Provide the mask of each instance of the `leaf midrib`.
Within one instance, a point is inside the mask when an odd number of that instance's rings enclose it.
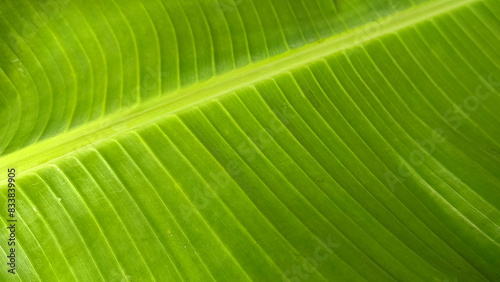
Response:
[[[16,168],[20,173],[24,173],[55,159],[59,158],[76,150],[103,140],[193,106],[201,105],[209,100],[237,89],[275,75],[322,58],[342,50],[348,49],[371,40],[397,31],[407,27],[479,0],[438,0],[400,12],[331,37],[327,39],[304,46],[210,79],[192,86],[186,87],[166,96],[162,96],[143,103],[135,107],[122,110],[64,133],[52,137],[16,151],[0,158],[0,166],[2,170],[12,167]],[[366,30],[374,31],[367,35]]]

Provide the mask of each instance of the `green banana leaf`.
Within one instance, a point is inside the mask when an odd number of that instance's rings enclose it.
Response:
[[[140,0],[5,0],[0,2],[0,211],[1,281],[475,281],[500,281],[500,0]]]

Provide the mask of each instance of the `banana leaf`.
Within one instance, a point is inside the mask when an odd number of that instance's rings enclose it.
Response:
[[[500,281],[500,0],[181,0],[16,0],[5,0],[0,3],[0,247],[1,281]]]

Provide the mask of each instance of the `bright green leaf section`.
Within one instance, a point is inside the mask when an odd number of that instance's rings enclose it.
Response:
[[[2,16],[0,22],[0,47],[2,71],[0,75],[2,98],[1,118],[11,122],[1,125],[0,153],[5,154],[117,111],[135,106],[142,101],[161,96],[167,96],[177,90],[196,83],[328,37],[394,13],[410,5],[409,1],[380,1],[376,4],[363,4],[361,0],[340,3],[330,0],[304,1],[248,0],[144,1],[140,3],[133,1],[93,1],[50,0],[46,2],[23,0],[19,1],[3,1],[0,5]]]
[[[17,275],[0,270],[1,280],[50,281],[282,281],[500,281],[500,150],[500,2],[495,0],[379,1],[274,0],[106,2],[67,2],[60,0],[48,8],[35,1],[6,2],[1,4],[1,109],[2,123],[0,201],[4,215],[7,205],[6,167],[17,168]],[[35,15],[57,11],[45,24],[36,26]],[[0,242],[3,258],[10,252],[5,240]],[[9,236],[3,216],[0,239]],[[31,34],[26,24],[36,27]]]

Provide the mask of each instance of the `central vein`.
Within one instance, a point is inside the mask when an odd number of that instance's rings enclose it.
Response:
[[[8,167],[14,167],[22,173],[81,148],[137,127],[146,124],[194,105],[199,105],[218,96],[258,81],[312,62],[342,50],[348,49],[373,39],[405,28],[478,0],[439,0],[401,12],[338,35],[333,36],[321,42],[308,45],[219,76],[193,86],[187,87],[165,97],[154,99],[135,108],[121,111],[75,129],[24,148],[0,158],[0,169],[4,170]]]

